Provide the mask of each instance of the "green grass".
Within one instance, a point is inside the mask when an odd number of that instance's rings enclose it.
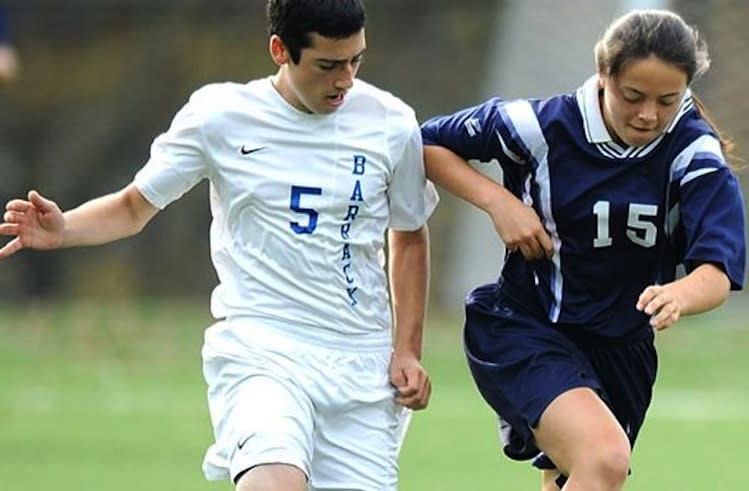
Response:
[[[203,302],[32,305],[0,306],[0,473],[3,477],[1,489],[30,491],[57,490],[230,490],[229,483],[205,483],[200,468],[203,451],[211,438],[199,357],[203,329],[210,321]],[[688,319],[658,337],[662,363],[654,402],[636,450],[627,490],[702,490],[743,489],[743,459],[749,434],[749,331],[741,318],[727,309],[698,319]],[[499,451],[492,413],[480,399],[467,372],[460,348],[460,319],[431,316],[427,335],[425,361],[433,379],[434,393],[429,410],[415,414],[401,458],[402,491],[494,490],[538,490],[539,475],[526,464],[507,461]]]

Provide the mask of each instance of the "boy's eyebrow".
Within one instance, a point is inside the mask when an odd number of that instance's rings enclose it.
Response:
[[[348,59],[354,59],[362,56],[366,50],[366,48],[364,48],[358,53],[352,57],[350,58],[337,59],[323,58],[316,58],[317,63],[318,62],[335,63],[344,63],[348,61],[350,60]]]

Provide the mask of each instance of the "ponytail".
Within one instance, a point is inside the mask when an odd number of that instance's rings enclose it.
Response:
[[[696,109],[701,118],[704,120],[714,133],[719,141],[723,155],[727,163],[732,170],[737,171],[744,167],[744,162],[735,153],[735,145],[733,141],[725,136],[718,127],[703,102],[692,92],[692,98],[695,104]]]

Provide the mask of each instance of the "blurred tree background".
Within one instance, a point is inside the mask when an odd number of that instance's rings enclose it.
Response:
[[[19,55],[21,72],[17,82],[0,88],[0,204],[36,188],[66,209],[93,197],[116,190],[127,184],[147,159],[151,140],[169,126],[171,118],[196,88],[213,81],[247,81],[276,71],[267,53],[263,0],[17,0],[4,2],[10,21],[10,38]],[[0,285],[3,301],[80,296],[109,298],[161,296],[200,296],[205,299],[216,280],[209,258],[207,186],[205,182],[156,217],[140,236],[102,247],[38,253],[26,250],[0,264]],[[489,40],[497,19],[511,2],[486,0],[368,0],[368,50],[361,77],[397,94],[415,108],[420,120],[484,100],[490,52]],[[682,0],[674,6],[691,23],[699,24],[710,46],[714,67],[695,87],[725,132],[734,138],[744,156],[749,153],[749,101],[744,94],[749,78],[749,35],[744,27],[749,24],[749,8],[744,0]],[[440,285],[451,281],[443,266],[448,255],[458,253],[451,240],[456,219],[455,201],[443,193],[443,202],[432,221],[435,293],[439,302]],[[544,60],[530,59],[513,69],[533,76],[535,66]],[[560,21],[569,27],[581,21],[580,12],[570,9],[569,18]],[[594,69],[591,44],[589,72],[579,75],[580,82]],[[557,26],[561,19],[547,17],[541,22]],[[558,41],[551,37],[545,41],[552,47]]]

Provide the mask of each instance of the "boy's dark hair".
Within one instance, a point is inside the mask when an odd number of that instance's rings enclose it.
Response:
[[[311,46],[310,33],[316,33],[326,38],[342,39],[358,33],[365,25],[365,9],[362,0],[269,0],[266,9],[269,35],[278,35],[286,46],[294,63],[299,63],[302,49]]]

